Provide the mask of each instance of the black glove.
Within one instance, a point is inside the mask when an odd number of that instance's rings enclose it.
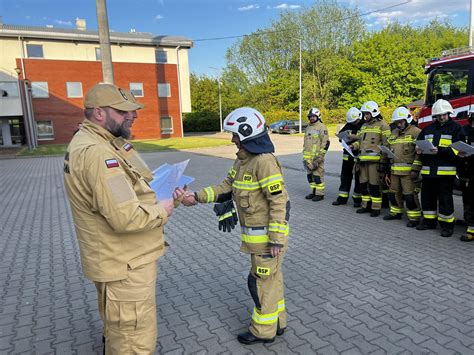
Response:
[[[218,218],[219,222],[218,227],[219,225],[219,230],[226,232],[231,232],[232,228],[233,230],[238,220],[236,211],[233,204],[233,200],[229,200],[222,203],[216,204],[214,206],[214,210]]]

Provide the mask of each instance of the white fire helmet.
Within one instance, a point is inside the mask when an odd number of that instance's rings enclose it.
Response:
[[[366,101],[361,107],[360,111],[363,113],[368,112],[372,114],[372,117],[375,117],[379,115],[380,114],[379,107],[377,103],[373,101]]]
[[[362,118],[362,114],[360,110],[355,107],[351,107],[348,111],[346,115],[346,122],[349,123],[355,122],[357,120]]]
[[[454,116],[454,111],[452,105],[447,101],[443,99],[439,99],[433,104],[432,111],[432,116],[436,116],[444,114],[449,114],[450,116]]]
[[[259,135],[266,131],[266,127],[265,120],[262,114],[256,110],[252,108],[248,107],[242,107],[236,109],[230,113],[228,115],[225,119],[223,125],[223,129],[229,132],[238,134],[240,141],[243,142]]]
[[[321,116],[321,113],[319,109],[314,107],[310,109],[307,116],[309,120],[312,116],[316,116],[319,120]]]
[[[410,124],[413,118],[409,111],[406,107],[399,107],[395,109],[392,115],[391,122],[394,122],[402,120],[406,120],[408,124],[409,122]]]

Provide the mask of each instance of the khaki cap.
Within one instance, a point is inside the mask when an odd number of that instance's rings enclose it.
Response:
[[[119,88],[115,85],[103,83],[99,83],[94,86],[87,92],[84,103],[85,108],[107,107],[111,107],[123,111],[134,111],[143,108],[136,103],[132,102],[129,98],[125,93],[123,89]]]
[[[140,106],[140,109],[144,108],[144,104],[141,103],[136,100],[136,98],[130,90],[124,89],[123,90],[125,94],[131,102],[132,102]]]

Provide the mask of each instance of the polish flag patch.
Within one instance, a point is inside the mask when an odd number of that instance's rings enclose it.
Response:
[[[119,167],[119,164],[117,160],[115,159],[107,159],[109,160],[105,160],[105,161],[107,168],[112,168]]]
[[[127,152],[131,150],[133,147],[130,143],[126,143],[123,147],[126,152],[127,150]]]

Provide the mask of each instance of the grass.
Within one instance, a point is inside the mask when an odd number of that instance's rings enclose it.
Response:
[[[141,152],[166,151],[210,147],[223,146],[232,144],[228,139],[193,137],[186,137],[184,138],[172,138],[156,140],[142,140],[132,141],[134,148]],[[33,156],[56,155],[64,155],[67,148],[67,144],[51,144],[47,145],[41,145],[31,152],[26,148],[22,149],[18,155],[21,156]]]

